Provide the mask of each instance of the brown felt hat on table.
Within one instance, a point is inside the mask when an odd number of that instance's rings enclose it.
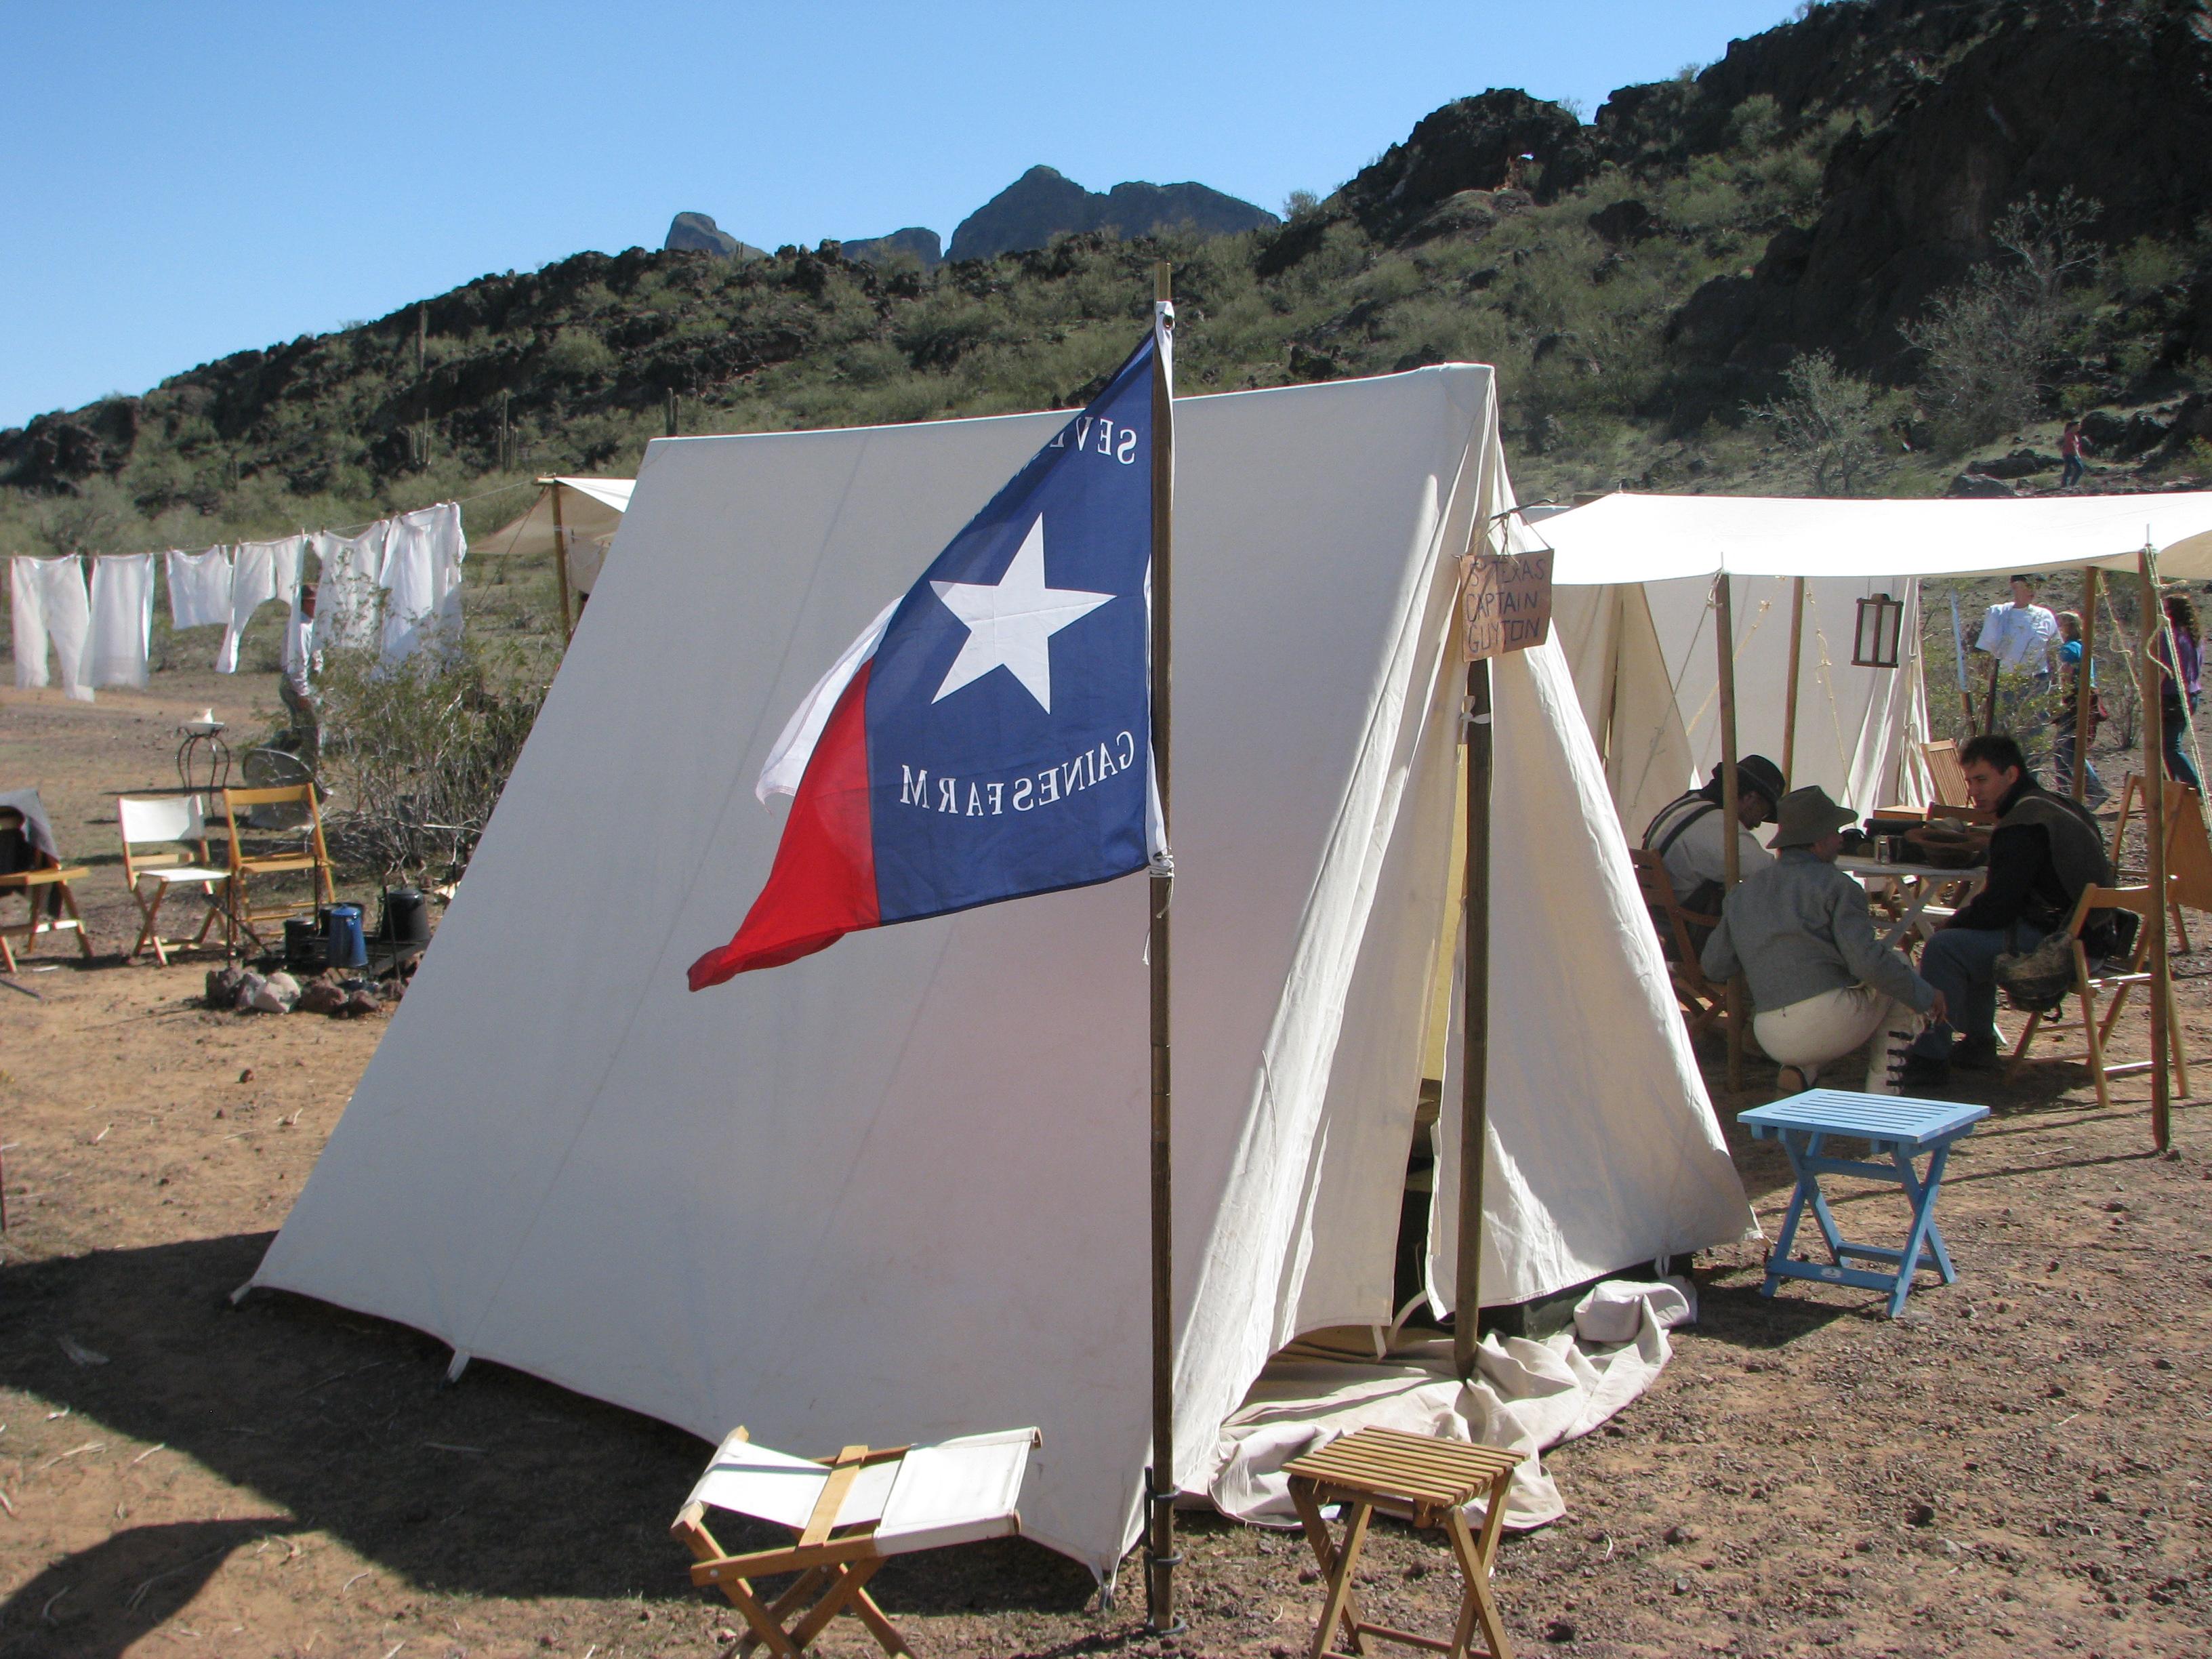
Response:
[[[1809,786],[1788,792],[1778,804],[1777,816],[1778,828],[1771,844],[1775,849],[1809,846],[1825,836],[1845,829],[1856,822],[1856,812],[1836,804],[1821,787]]]

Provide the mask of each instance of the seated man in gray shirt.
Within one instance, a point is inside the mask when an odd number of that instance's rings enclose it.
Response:
[[[1750,874],[1724,902],[1721,924],[1702,950],[1701,966],[1716,981],[1744,973],[1756,1012],[1752,1028],[1759,1046],[1781,1066],[1777,1085],[1787,1094],[1814,1086],[1820,1066],[1842,1057],[1881,1032],[1869,1059],[1865,1090],[1895,1094],[1910,1045],[1926,1017],[1940,1022],[1947,1015],[1943,996],[1877,939],[1864,890],[1833,865],[1855,814],[1838,805],[1818,787],[1785,794],[1778,808],[1775,861]]]

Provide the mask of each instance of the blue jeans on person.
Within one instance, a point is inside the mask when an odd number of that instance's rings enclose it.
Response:
[[[1948,1060],[1954,1036],[1994,1045],[1996,1000],[1994,964],[1999,954],[2032,949],[2046,936],[2041,930],[2022,924],[1998,929],[1946,928],[1933,934],[1923,950],[1919,966],[1920,976],[1946,997],[1948,1024],[1931,1026],[1914,1042],[1913,1054],[1929,1060]]]
[[[2054,787],[2060,793],[2071,793],[2075,742],[2074,732],[2069,728],[2063,728],[2055,742],[2054,758]],[[2093,805],[2109,799],[2110,791],[2103,783],[2093,763],[2085,763],[2085,799]]]
[[[2202,793],[2202,781],[2185,744],[2185,723],[2181,703],[2178,698],[2162,702],[2160,720],[2165,769],[2168,779],[2183,782],[2191,790]]]
[[[2078,456],[2068,456],[2064,458],[2060,488],[2069,488],[2082,477],[2086,470],[2084,464]]]

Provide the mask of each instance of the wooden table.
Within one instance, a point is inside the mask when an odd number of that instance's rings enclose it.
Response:
[[[1328,1589],[1311,1650],[1312,1659],[1344,1659],[1364,1653],[1362,1634],[1453,1656],[1464,1656],[1478,1625],[1490,1659],[1510,1659],[1510,1648],[1489,1589],[1489,1573],[1503,1520],[1508,1486],[1521,1455],[1500,1449],[1368,1427],[1288,1463],[1289,1490]],[[1352,1576],[1373,1512],[1378,1510],[1419,1528],[1439,1527],[1446,1531],[1465,1583],[1461,1610],[1449,1642],[1362,1620],[1352,1595]],[[1334,1543],[1321,1510],[1330,1502],[1346,1505],[1346,1530],[1340,1547]],[[1469,1528],[1463,1505],[1487,1492],[1486,1512],[1479,1540]],[[1329,1639],[1340,1622],[1346,1649],[1332,1649]]]
[[[1911,933],[1917,933],[1924,939],[1935,931],[1933,924],[1927,921],[1923,914],[1935,894],[1954,883],[1967,883],[1968,896],[1978,891],[1987,877],[1987,865],[1960,868],[1919,863],[1883,862],[1869,857],[1845,854],[1836,859],[1836,866],[1869,885],[1877,881],[1888,881],[1905,888],[1908,908],[1883,937],[1884,946],[1895,949]]]
[[[1784,1276],[1887,1291],[1892,1318],[1902,1312],[1924,1249],[1947,1285],[1958,1277],[1933,1216],[1949,1148],[1990,1112],[1988,1106],[1816,1088],[1737,1115],[1756,1139],[1779,1139],[1796,1174],[1796,1188],[1768,1261],[1761,1294],[1771,1297]],[[1904,1250],[1844,1241],[1819,1187],[1821,1174],[1842,1174],[1895,1184],[1902,1188],[1911,1207],[1912,1223]],[[1796,1261],[1790,1255],[1802,1214],[1809,1203],[1831,1255],[1829,1264]],[[1889,1164],[1833,1157],[1825,1147],[1832,1137],[1865,1140],[1871,1158],[1888,1155]],[[1888,1273],[1846,1266],[1846,1257],[1891,1264]],[[1925,1176],[1916,1172],[1914,1159],[1923,1153],[1929,1158]]]

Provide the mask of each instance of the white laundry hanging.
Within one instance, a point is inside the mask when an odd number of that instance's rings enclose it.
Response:
[[[69,697],[92,702],[94,693],[85,672],[85,647],[89,622],[89,607],[80,557],[71,555],[57,560],[17,556],[12,560],[10,579],[15,684],[20,690],[43,687],[49,684],[46,654],[51,643],[61,683]]]
[[[217,545],[196,553],[171,550],[166,556],[173,627],[178,629],[211,625],[228,625],[232,618],[233,572],[228,549]]]
[[[381,656],[386,664],[399,662],[433,642],[458,641],[461,628],[459,581],[465,546],[459,504],[446,502],[392,520],[379,580],[386,595],[381,636]]]
[[[103,556],[95,559],[89,595],[90,617],[87,679],[94,686],[125,686],[143,690],[148,680],[154,581],[154,555],[141,554],[126,556]]]
[[[300,575],[301,556],[307,538],[295,535],[277,540],[240,544],[234,553],[230,620],[215,665],[218,672],[236,672],[240,639],[255,611],[263,604],[280,598],[290,601],[296,593]]]
[[[390,522],[381,520],[349,538],[324,531],[312,538],[319,568],[317,612],[313,632],[319,647],[366,649],[376,643],[379,611],[379,579],[384,562]]]

